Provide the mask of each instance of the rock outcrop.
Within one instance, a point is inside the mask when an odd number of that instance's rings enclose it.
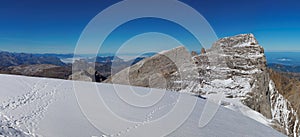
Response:
[[[191,56],[189,52],[182,46],[177,48],[176,48],[169,51],[164,51],[160,53],[149,58],[147,58],[130,67],[129,67],[114,75],[104,82],[111,83],[138,86],[156,88],[168,88],[171,80],[171,75],[176,72],[176,73],[180,73],[185,64],[191,63]]]
[[[91,63],[89,63],[84,60],[76,60],[73,64],[72,69],[72,73],[69,77],[68,79],[71,80],[83,81],[87,81],[90,82],[95,81],[95,77],[94,75],[96,71],[95,70]]]
[[[223,98],[222,105],[229,108],[240,112],[251,117],[248,112],[254,111],[258,112],[264,116],[263,123],[271,126],[285,134],[291,136],[298,136],[299,128],[297,111],[293,107],[289,101],[277,90],[270,77],[266,64],[266,59],[264,54],[264,50],[258,43],[253,34],[242,34],[236,36],[223,38],[214,43],[210,49],[202,49],[200,55],[195,55],[195,51],[190,55],[184,47],[177,48],[164,52],[142,61],[133,66],[122,71],[113,76],[105,82],[113,83],[156,88],[165,88],[171,90],[196,94],[201,96],[208,97],[213,94],[222,94],[226,97]]]

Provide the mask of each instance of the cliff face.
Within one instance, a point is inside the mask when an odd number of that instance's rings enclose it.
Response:
[[[271,68],[269,71],[270,76],[274,83],[276,87],[276,88],[280,94],[281,94],[293,104],[294,108],[300,108],[300,104],[299,100],[300,94],[300,84],[299,80],[291,78],[289,78],[289,76],[284,73],[273,71]],[[299,113],[300,115],[300,112]]]
[[[271,93],[271,97],[272,115],[272,119],[274,124],[273,127],[279,131],[287,135],[296,137],[299,136],[299,118],[297,112],[297,111],[290,102],[289,100],[288,100],[281,94],[276,89],[274,82],[271,80],[269,84]]]
[[[189,55],[184,47],[180,47],[154,56],[140,62],[135,65],[120,72],[110,78],[105,82],[156,88],[164,88],[177,91],[190,93],[210,98],[215,94],[223,94],[222,105],[226,107],[242,113],[258,121],[271,126],[285,134],[292,136],[298,136],[299,127],[297,111],[294,107],[277,89],[270,78],[266,65],[266,60],[263,49],[252,34],[242,34],[236,36],[224,38],[219,40],[209,49],[202,49],[201,54],[198,55],[193,52]],[[256,115],[258,111],[260,114]]]
[[[280,73],[277,72],[269,69],[269,73],[271,78],[272,79],[270,83],[271,93],[271,104],[273,109],[272,113],[274,121],[274,122],[279,123],[283,128],[279,129],[283,132],[291,136],[293,135],[295,136],[299,136],[299,127],[300,129],[299,118],[300,114],[299,110],[300,106],[299,99],[300,95],[299,91],[300,83],[298,80],[289,78]]]

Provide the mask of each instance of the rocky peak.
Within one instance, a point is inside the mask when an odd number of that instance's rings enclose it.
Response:
[[[289,100],[284,97],[278,90],[273,81],[270,77],[270,73],[267,69],[266,60],[264,53],[264,49],[259,45],[253,34],[243,34],[235,36],[221,39],[216,42],[211,49],[208,49],[206,54],[201,55],[197,58],[193,58],[202,60],[195,60],[199,62],[199,70],[204,76],[203,88],[198,88],[204,93],[217,91],[221,88],[226,95],[224,102],[228,107],[237,106],[239,104],[232,100],[238,99],[241,103],[254,110],[260,113],[265,117],[271,120],[268,124],[283,133],[290,136],[298,136],[299,129],[298,116],[297,112]],[[217,84],[214,82],[216,81],[220,82]],[[209,67],[202,67],[207,66]]]
[[[243,34],[235,36],[223,38],[217,41],[211,48],[206,50],[208,52],[192,58],[197,65],[201,81],[201,86],[197,86],[197,84],[188,84],[195,88],[188,88],[194,90],[190,92],[197,92],[203,95],[211,94],[217,91],[221,91],[227,97],[223,100],[223,104],[227,107],[232,108],[239,108],[238,111],[245,110],[250,111],[239,104],[239,102],[250,108],[258,112],[271,121],[267,123],[279,131],[290,136],[298,136],[299,128],[298,115],[296,110],[293,106],[277,89],[270,77],[269,71],[267,70],[266,59],[264,54],[264,50],[258,43],[253,34]],[[237,102],[234,100],[240,100]]]
[[[201,87],[193,88],[198,90],[190,91],[204,95],[213,93],[217,91],[224,93],[227,98],[230,98],[238,99],[244,104],[252,109],[261,113],[268,118],[271,118],[270,92],[268,88],[269,82],[270,81],[266,65],[266,60],[263,49],[258,43],[253,34],[243,34],[235,36],[223,38],[219,40],[213,44],[212,48],[206,50],[206,53],[201,54],[198,56],[192,58],[197,66],[199,74],[201,81]],[[229,100],[228,104],[237,105],[231,103],[230,100],[226,99]]]
[[[212,49],[223,47],[253,47],[258,46],[258,42],[254,36],[253,34],[239,34],[241,35],[237,35],[232,37],[226,37],[219,40],[217,42],[213,44]]]

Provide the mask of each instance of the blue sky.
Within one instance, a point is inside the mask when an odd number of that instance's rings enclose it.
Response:
[[[2,0],[0,3],[0,50],[15,52],[48,53],[72,53],[74,49],[82,31],[92,18],[104,9],[119,1],[116,0],[25,0]],[[300,34],[300,2],[297,0],[253,0],[249,1],[241,0],[180,0],[194,8],[202,14],[209,22],[215,31],[218,37],[230,36],[242,33],[254,33],[262,46],[268,51],[300,51],[300,46],[299,42]],[[198,48],[198,44],[194,41],[192,36],[183,29],[167,21],[151,19],[139,19],[125,24],[120,27],[112,37],[107,40],[104,52],[114,52],[116,46],[126,39],[142,32],[159,31],[174,36],[186,45],[194,45],[194,48]],[[141,46],[148,46],[142,44],[150,43],[151,39],[141,44]],[[161,43],[156,45],[163,45],[163,40]]]

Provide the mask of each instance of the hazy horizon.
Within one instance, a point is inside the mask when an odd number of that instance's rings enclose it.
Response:
[[[65,55],[73,54],[75,53],[68,52],[70,53],[61,53],[45,52],[23,52],[19,51],[21,52],[14,51],[0,50],[0,52],[18,53],[31,54],[52,54]],[[300,51],[265,51],[265,53],[288,53],[286,54],[293,53],[300,53]],[[112,53],[106,52],[108,53],[101,53],[96,55],[106,56],[110,56],[115,54],[116,53]],[[118,54],[127,55],[137,55],[141,53],[120,53]],[[96,54],[93,53],[89,53],[91,54],[75,54],[77,55],[91,56],[92,54],[92,56]],[[200,49],[199,51],[195,51],[198,53],[200,53]],[[148,53],[152,53],[154,52],[150,52]]]

